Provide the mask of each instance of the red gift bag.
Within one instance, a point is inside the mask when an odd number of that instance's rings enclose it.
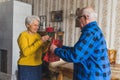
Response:
[[[44,61],[49,62],[53,62],[61,60],[60,59],[60,58],[49,50],[48,50],[44,57],[43,58]],[[58,47],[62,47],[62,41],[61,41],[57,39],[53,39],[51,44],[54,44]]]

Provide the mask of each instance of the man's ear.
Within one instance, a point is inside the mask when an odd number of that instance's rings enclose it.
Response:
[[[89,19],[89,16],[87,15],[84,16],[86,17],[84,18]]]

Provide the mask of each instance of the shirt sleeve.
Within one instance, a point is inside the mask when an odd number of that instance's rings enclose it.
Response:
[[[63,46],[62,48],[56,48],[55,51],[56,56],[57,55],[64,60],[69,62],[73,62],[76,63],[82,61],[86,59],[90,56],[93,51],[94,47],[95,37],[94,39],[94,34],[90,32],[84,32],[81,36],[77,43],[73,46],[75,47],[67,47]]]
[[[36,52],[40,47],[40,45],[41,47],[43,43],[42,40],[39,39],[34,42],[33,44],[29,45],[28,46],[28,41],[26,37],[25,36],[21,34],[18,39],[17,42],[18,40],[18,45],[20,49],[20,52],[25,56],[32,55],[30,54],[36,53]]]

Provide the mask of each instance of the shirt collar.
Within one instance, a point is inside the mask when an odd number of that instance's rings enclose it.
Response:
[[[91,22],[84,26],[81,31],[82,31],[82,32],[86,30],[90,30],[96,27],[97,27],[97,23],[98,22],[95,21]]]

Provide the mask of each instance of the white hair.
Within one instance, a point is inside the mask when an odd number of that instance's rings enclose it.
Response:
[[[87,7],[82,10],[82,15],[88,15],[89,17],[89,19],[95,19],[96,21],[97,17],[97,13],[90,7]]]
[[[25,25],[30,24],[34,21],[32,20],[38,20],[36,21],[40,22],[40,20],[38,16],[33,15],[31,16],[27,16],[25,20]]]

